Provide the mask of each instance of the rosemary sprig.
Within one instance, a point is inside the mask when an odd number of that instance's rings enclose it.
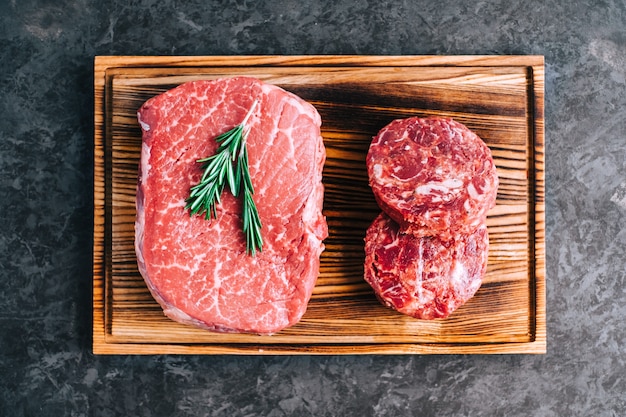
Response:
[[[233,196],[238,197],[241,192],[243,196],[242,228],[246,238],[246,252],[254,257],[257,250],[261,251],[263,243],[261,232],[262,224],[253,198],[254,190],[249,171],[248,154],[246,143],[249,130],[245,125],[259,102],[255,100],[241,124],[215,138],[219,145],[217,151],[213,156],[197,160],[198,163],[202,163],[203,174],[199,183],[191,187],[189,196],[186,200],[185,209],[190,209],[190,215],[204,215],[205,219],[217,218],[216,205],[221,203],[220,196],[227,184]]]

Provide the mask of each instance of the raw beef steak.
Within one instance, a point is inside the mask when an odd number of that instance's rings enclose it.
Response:
[[[401,231],[399,225],[384,213],[380,213],[367,230],[365,242],[365,279],[372,287],[376,295],[382,303],[404,314],[421,319],[445,318],[471,298],[479,288],[487,268],[488,236],[486,225],[482,225],[472,233],[467,235],[457,235],[455,239],[443,240],[437,237],[418,237]]]
[[[470,233],[485,221],[487,213],[495,204],[498,185],[498,178],[490,150],[478,136],[462,124],[446,118],[413,118],[394,120],[382,129],[371,143],[367,157],[367,166],[370,184],[379,206],[406,229],[417,236],[437,235],[443,238],[453,237],[455,233]]]
[[[319,259],[327,233],[327,224],[322,212],[323,195],[322,170],[325,159],[325,150],[320,132],[321,119],[315,108],[295,95],[253,78],[236,77],[209,81],[188,82],[147,101],[138,112],[143,138],[137,196],[136,238],[135,243],[139,269],[155,299],[160,303],[166,315],[174,320],[215,331],[272,334],[299,321],[305,311],[319,272]],[[225,190],[217,207],[217,219],[207,220],[202,216],[192,216],[184,208],[191,186],[198,183],[202,173],[198,159],[213,155],[218,147],[214,138],[241,123],[255,100],[260,100],[246,125],[250,130],[247,142],[249,153],[249,169],[255,191],[254,197],[262,224],[263,249],[253,257],[246,253],[246,245],[241,223],[241,202]]]

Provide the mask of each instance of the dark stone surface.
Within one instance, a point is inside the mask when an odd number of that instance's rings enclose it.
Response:
[[[98,2],[86,0],[0,0],[0,414],[4,416],[414,416],[626,416],[626,7],[624,0],[590,1],[328,1],[219,1],[135,0]],[[90,349],[93,144],[93,56],[107,54],[227,55],[254,54],[540,54],[546,57],[547,263],[548,355],[282,357],[212,356],[93,356]]]

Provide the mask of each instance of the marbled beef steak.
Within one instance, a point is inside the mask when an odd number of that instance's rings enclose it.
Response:
[[[328,231],[326,221],[322,214],[323,186],[321,181],[325,150],[320,132],[321,119],[314,107],[291,93],[253,78],[237,77],[208,81],[188,82],[147,101],[137,113],[143,136],[137,195],[136,239],[135,243],[139,269],[155,299],[160,303],[166,315],[177,321],[216,331],[272,334],[298,322],[304,314],[319,272],[319,260]],[[255,192],[254,197],[262,223],[263,249],[253,257],[246,253],[245,237],[241,229],[241,202],[225,191],[217,208],[217,219],[207,220],[202,216],[192,216],[184,207],[191,186],[197,184],[202,173],[198,159],[213,155],[218,147],[214,138],[240,124],[256,99],[259,103],[246,125],[250,130],[247,141],[251,177]]]

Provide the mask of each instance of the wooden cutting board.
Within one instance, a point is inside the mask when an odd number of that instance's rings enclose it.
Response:
[[[93,349],[96,354],[350,354],[546,353],[544,211],[544,58],[539,56],[259,56],[167,57],[104,56],[95,58],[95,149],[94,202]],[[145,100],[186,81],[239,75],[253,76],[296,93],[316,106],[323,119],[322,133],[328,154],[323,179],[326,188],[324,207],[330,234],[321,261],[320,275],[306,314],[300,323],[273,336],[213,333],[168,320],[152,297],[137,269],[134,248],[135,189],[142,136],[135,113]],[[497,206],[487,216],[491,245],[488,268],[484,283],[474,298],[447,319],[426,321],[406,317],[381,305],[363,279],[363,239],[369,223],[379,212],[368,185],[364,159],[372,136],[393,119],[429,115],[453,117],[479,134],[492,150],[500,178]]]

